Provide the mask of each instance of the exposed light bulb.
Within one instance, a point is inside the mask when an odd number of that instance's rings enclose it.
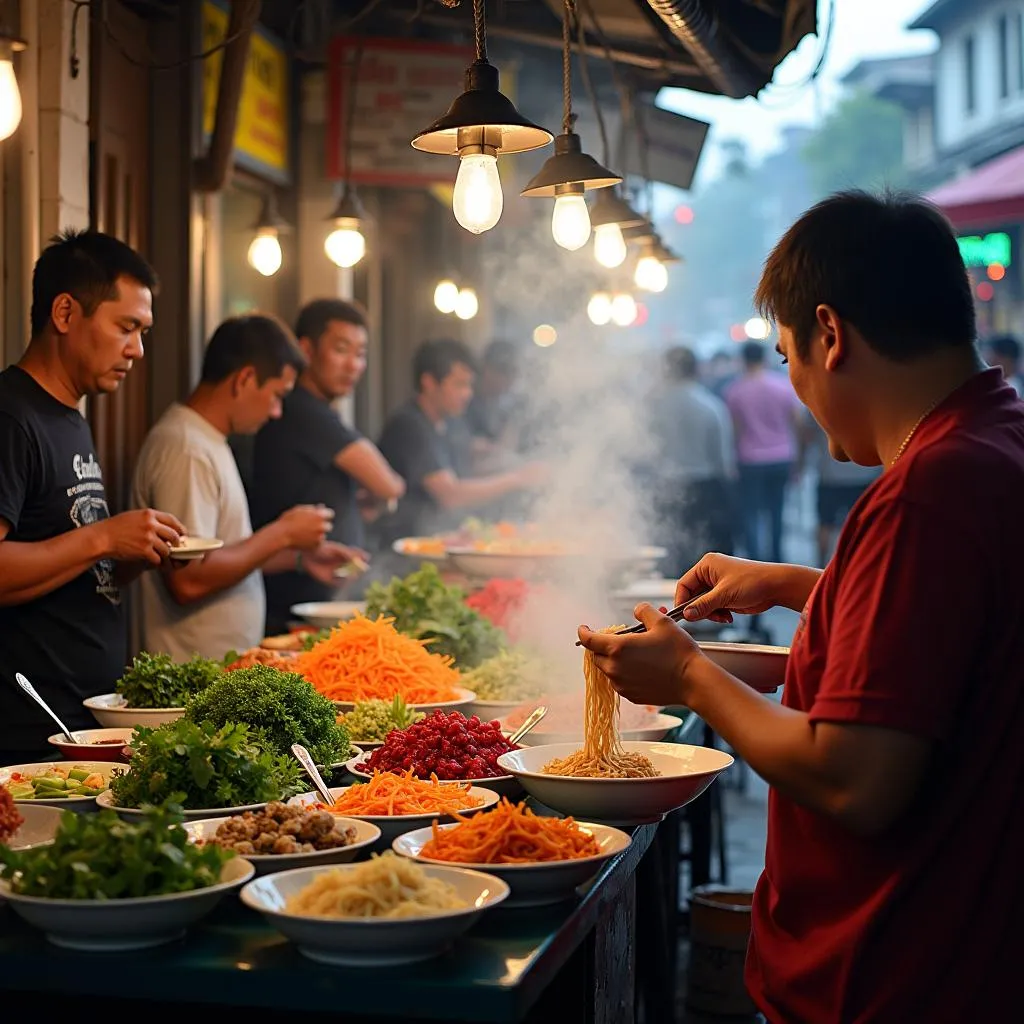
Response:
[[[473,319],[477,315],[479,308],[479,303],[475,291],[471,288],[464,288],[459,291],[454,312],[459,319],[466,321]]]
[[[340,218],[335,222],[335,226],[325,240],[324,247],[327,255],[339,268],[351,268],[361,261],[366,252],[366,240],[359,227],[359,221],[353,218]]]
[[[612,300],[610,294],[603,292],[597,292],[591,298],[587,307],[587,314],[592,323],[597,326],[603,326],[608,324],[612,317]]]
[[[486,152],[474,152],[461,157],[453,197],[453,212],[458,223],[468,231],[478,234],[491,229],[499,222],[503,208],[503,194],[495,154]]]
[[[627,247],[619,224],[601,224],[594,229],[595,240],[594,245],[595,258],[600,265],[607,268],[614,268],[619,266],[625,261],[627,254]]]
[[[552,218],[552,235],[558,245],[570,251],[575,251],[585,245],[591,235],[591,226],[589,209],[582,193],[556,196]]]
[[[768,322],[760,316],[749,318],[744,325],[744,331],[748,339],[757,340],[763,340],[767,338],[770,332],[770,326]]]
[[[549,347],[555,344],[557,340],[557,331],[552,325],[546,324],[541,324],[534,329],[532,337],[535,345],[544,348]]]
[[[22,102],[12,60],[12,52],[10,43],[0,43],[0,140],[8,138],[17,130],[22,118]]]
[[[612,321],[619,327],[628,327],[636,320],[638,309],[633,296],[627,293],[619,293],[612,299],[610,312]]]
[[[641,257],[637,264],[634,277],[635,284],[640,288],[652,292],[663,292],[668,285],[668,272],[666,266],[654,256],[648,255]]]
[[[266,277],[272,276],[277,273],[282,264],[282,253],[276,230],[271,228],[259,231],[249,247],[247,256],[249,264],[262,275]]]
[[[445,315],[454,313],[458,304],[460,291],[456,283],[448,278],[437,283],[434,293],[434,303],[437,310]]]

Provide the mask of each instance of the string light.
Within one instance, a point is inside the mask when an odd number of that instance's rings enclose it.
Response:
[[[456,283],[449,279],[444,279],[437,284],[434,291],[434,305],[439,312],[447,315],[455,312],[458,302],[460,291]]]

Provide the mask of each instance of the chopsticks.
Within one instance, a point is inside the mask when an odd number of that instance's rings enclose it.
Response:
[[[674,607],[666,613],[667,617],[677,622],[683,619],[685,611],[693,601]],[[611,635],[626,635],[643,633],[647,631],[645,626],[641,621],[634,626],[625,628],[617,631]],[[581,646],[581,642],[577,641],[575,646]]]

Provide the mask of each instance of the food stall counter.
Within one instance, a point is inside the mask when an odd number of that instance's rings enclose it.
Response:
[[[232,897],[182,941],[140,952],[96,955],[60,949],[20,921],[7,906],[0,905],[0,983],[8,1010],[34,1010],[57,994],[103,998],[106,1011],[114,1010],[120,1000],[132,1001],[132,1009],[162,1012],[167,1004],[178,1004],[179,1011],[225,1006],[330,1014],[335,1021],[452,1021],[500,1024],[508,1022],[632,1020],[635,966],[636,869],[653,842],[658,825],[637,826],[631,846],[604,867],[575,904],[493,911],[441,957],[399,967],[358,969],[323,966],[304,957],[287,940]]]

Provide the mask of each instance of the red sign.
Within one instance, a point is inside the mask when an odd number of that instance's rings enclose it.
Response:
[[[328,70],[328,114],[326,138],[327,177],[334,179],[344,178],[346,148],[351,146],[351,180],[356,184],[415,187],[452,182],[457,171],[456,160],[414,150],[410,141],[446,111],[454,98],[464,90],[464,72],[475,56],[471,48],[407,40],[340,38],[331,41]],[[358,68],[351,139],[347,138],[353,61],[360,46],[362,50]]]

